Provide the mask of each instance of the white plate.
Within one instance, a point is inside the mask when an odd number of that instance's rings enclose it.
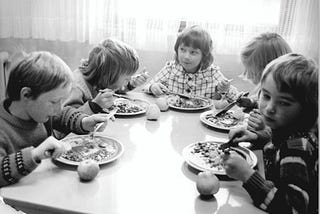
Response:
[[[202,148],[204,147],[199,147],[199,145],[205,145],[211,148],[206,151],[208,151],[212,152],[211,158],[215,159],[219,164],[221,160],[220,157],[221,156],[217,154],[223,152],[216,149],[220,146],[219,145],[224,143],[225,142],[205,141],[202,142],[200,142],[194,143],[189,145],[184,148],[182,153],[183,157],[188,164],[192,167],[200,171],[211,171],[216,174],[225,175],[227,174],[221,164],[214,165],[206,162],[207,158],[202,155],[198,152],[195,151],[203,151],[205,150],[199,149],[200,150],[195,150],[195,148]],[[252,168],[256,166],[257,162],[257,158],[255,154],[250,150],[246,148],[240,147],[232,147],[231,150],[234,151],[245,158],[248,163]]]
[[[222,124],[215,123],[213,119],[216,112],[212,110],[208,111],[207,111],[200,114],[200,120],[205,124],[209,126],[214,128],[223,130],[228,131],[233,128],[246,125],[246,119],[241,120],[240,119],[236,125],[225,126]],[[228,113],[233,113],[233,110],[229,110]],[[248,116],[245,114],[244,118],[246,118]],[[211,118],[212,117],[211,121],[209,118]],[[223,114],[222,118],[224,116]]]
[[[123,98],[117,98],[114,102],[117,107],[119,107],[119,104],[126,104],[130,108],[136,106],[139,108],[140,108],[140,110],[135,112],[119,112],[119,109],[118,112],[114,115],[117,116],[129,116],[138,115],[146,113],[147,107],[148,107],[150,103],[147,101],[140,99],[136,99],[130,100]],[[112,110],[113,109],[112,107],[109,109],[105,109],[106,112],[108,112]],[[120,110],[122,109],[121,107]]]
[[[194,98],[190,98],[191,103],[192,101],[193,100],[197,100],[204,103],[202,104],[205,104],[199,107],[183,107],[175,105],[177,98],[179,98],[185,100],[190,100],[186,98],[182,98],[177,95],[171,95],[169,96],[168,97],[168,103],[169,107],[174,109],[188,111],[193,111],[206,109],[212,106],[213,105],[213,101],[209,99],[200,98],[196,97]]]
[[[55,160],[65,164],[77,166],[81,162],[80,157],[83,161],[83,159],[93,159],[94,154],[99,153],[107,156],[103,158],[97,158],[96,160],[98,163],[100,165],[112,162],[119,158],[123,153],[124,148],[122,144],[118,141],[112,138],[107,137],[103,136],[95,136],[94,138],[95,142],[91,142],[89,135],[79,135],[75,136],[69,137],[62,139],[63,142],[71,145],[71,150],[62,155]],[[80,158],[75,158],[77,159],[72,160],[66,157],[66,155],[71,154],[79,155]]]

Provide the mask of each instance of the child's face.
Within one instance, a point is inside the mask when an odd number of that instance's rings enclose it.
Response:
[[[191,47],[186,46],[183,44],[181,44],[178,49],[178,58],[179,62],[183,67],[187,73],[195,73],[198,69],[202,59],[202,53],[200,49],[195,49]]]
[[[71,91],[71,84],[67,85],[69,86],[64,87],[60,86],[48,92],[42,93],[38,98],[34,99],[30,98],[30,99],[26,101],[26,111],[29,118],[39,123],[43,123],[48,121],[49,117],[54,116],[60,113],[63,107],[63,101],[67,98]]]
[[[296,127],[299,123],[300,115],[301,117],[302,108],[300,104],[291,94],[278,91],[274,80],[271,73],[269,74],[266,79],[261,86],[261,92],[260,103],[259,107],[265,121],[265,123],[273,129],[289,129],[292,127]]]
[[[116,91],[118,90],[122,87],[128,84],[128,83],[131,79],[131,75],[124,74],[126,75],[120,75],[119,79],[113,84],[108,87],[108,88],[113,90]]]

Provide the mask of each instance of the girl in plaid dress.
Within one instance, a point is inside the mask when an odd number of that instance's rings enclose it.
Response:
[[[318,108],[318,69],[314,62],[298,54],[291,53],[279,57],[268,64],[263,73],[261,81],[260,111],[266,124],[272,129],[272,142],[265,147],[264,155],[266,180],[259,173],[251,168],[244,159],[228,154],[224,155],[224,165],[228,176],[242,181],[244,187],[250,195],[255,205],[270,213],[318,213],[318,132],[317,128]],[[246,140],[259,142],[259,136],[245,129],[240,129],[229,133],[229,138],[234,138],[238,141]]]
[[[175,54],[175,59],[166,63],[160,72],[156,74],[152,80],[144,88],[145,92],[158,96],[162,95],[169,91],[176,93],[205,97],[213,99],[219,99],[223,96],[229,101],[235,100],[238,95],[237,89],[230,85],[230,81],[222,74],[219,67],[213,63],[212,46],[212,40],[208,32],[198,26],[194,26],[185,29],[178,37],[174,46]]]

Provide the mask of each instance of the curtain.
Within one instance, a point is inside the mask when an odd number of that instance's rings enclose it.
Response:
[[[279,33],[283,35],[293,49],[293,51],[300,53],[308,57],[312,58],[319,63],[319,0],[282,0],[281,5],[280,19],[279,26]]]
[[[30,38],[52,40],[88,42],[94,44],[107,37],[115,37],[126,42],[136,48],[142,50],[149,50],[167,52],[172,52],[179,28],[196,24],[201,25],[209,31],[214,43],[214,53],[222,54],[238,55],[242,47],[251,39],[261,33],[267,31],[278,32],[286,36],[296,51],[306,51],[312,55],[318,55],[318,48],[312,45],[318,36],[318,8],[314,4],[318,4],[318,0],[211,0],[134,0],[8,0],[0,0],[0,38]],[[300,34],[303,27],[304,33]],[[310,38],[311,33],[314,38]]]

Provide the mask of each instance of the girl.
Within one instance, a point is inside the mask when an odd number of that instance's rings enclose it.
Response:
[[[175,53],[175,60],[167,62],[163,69],[145,86],[144,91],[159,96],[169,91],[176,93],[189,94],[187,95],[200,96],[215,99],[220,99],[223,93],[229,101],[233,101],[237,96],[238,92],[223,75],[220,71],[220,68],[213,63],[212,46],[212,40],[208,32],[198,26],[193,26],[186,29],[178,36],[174,47]]]
[[[56,158],[62,154],[65,150],[61,143],[52,136],[54,128],[65,133],[71,131],[81,134],[87,133],[93,129],[96,123],[106,121],[105,116],[97,115],[88,116],[80,113],[71,107],[62,108],[62,102],[68,95],[71,89],[71,71],[67,65],[57,56],[47,52],[35,52],[23,57],[20,62],[15,65],[10,72],[6,93],[8,97],[0,104],[0,161],[1,165],[0,170],[0,187],[17,182],[21,177],[25,176],[34,170],[41,162],[41,160],[49,157]]]
[[[89,59],[83,62],[79,69],[74,72],[75,78],[75,83],[70,95],[65,104],[75,107],[88,114],[103,112],[103,108],[108,108],[113,105],[113,98],[112,96],[114,92],[120,89],[123,91],[131,90],[147,81],[148,75],[146,71],[136,76],[131,77],[137,70],[139,66],[139,59],[135,50],[127,44],[117,40],[109,38],[103,41],[90,51]]]
[[[272,129],[272,143],[266,147],[264,152],[266,175],[266,180],[249,166],[245,160],[232,155],[224,155],[224,165],[228,176],[240,180],[244,183],[243,186],[248,192],[256,205],[262,209],[272,213],[318,213],[318,140],[313,129],[317,121],[318,115],[318,69],[313,61],[307,59],[301,55],[291,53],[280,57],[268,64],[263,73],[261,81],[260,111],[266,124]],[[245,129],[230,132],[229,138],[247,141],[259,141],[259,136]]]
[[[245,68],[244,72],[242,75],[244,78],[252,82],[256,87],[249,99],[245,97],[239,99],[238,106],[248,108],[244,111],[250,111],[254,109],[250,114],[248,122],[248,127],[249,129],[258,131],[263,129],[266,127],[262,121],[262,117],[258,110],[258,102],[259,86],[257,86],[260,81],[262,73],[266,65],[274,59],[278,58],[278,57],[288,53],[291,53],[292,51],[289,45],[279,34],[275,33],[263,33],[258,36],[252,39],[242,50],[240,55],[242,63]]]

